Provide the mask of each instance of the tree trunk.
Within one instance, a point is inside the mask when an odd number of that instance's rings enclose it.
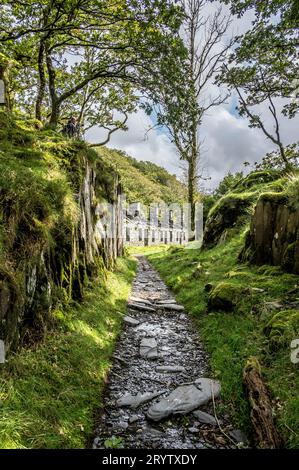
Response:
[[[46,85],[46,79],[44,65],[44,59],[45,45],[44,40],[41,40],[40,43],[38,58],[39,85],[37,97],[36,101],[35,112],[36,119],[40,120],[41,121],[42,120],[42,116],[41,109],[44,97]]]
[[[56,73],[52,63],[52,59],[46,44],[45,49],[46,59],[49,81],[49,89],[51,104],[51,112],[50,119],[48,125],[51,129],[56,129],[59,121],[61,101],[58,97],[56,91]]]
[[[51,114],[49,122],[49,126],[50,128],[55,130],[57,127],[59,122],[60,112],[60,102],[57,100],[51,102]]]
[[[195,186],[196,178],[196,165],[194,165],[194,160],[191,156],[191,158],[188,162],[188,201],[190,205],[191,229],[193,233],[195,229],[195,196],[196,190]]]
[[[285,165],[285,168],[288,172],[288,170],[292,170],[292,166],[288,160],[286,156],[284,147],[280,141],[278,144],[280,152],[281,157]]]
[[[197,135],[197,122],[194,117],[192,125],[192,143],[191,154],[188,160],[188,201],[191,207],[191,229],[193,233],[195,230],[195,202],[197,187],[197,176],[198,162],[199,154],[198,156]]]

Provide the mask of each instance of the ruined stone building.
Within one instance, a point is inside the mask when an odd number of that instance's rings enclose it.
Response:
[[[149,209],[145,207],[140,203],[133,203],[125,212],[123,235],[124,241],[126,245],[145,246],[163,244],[185,244],[188,240],[188,235],[183,208],[178,205],[174,205],[169,208],[168,206],[159,204],[151,205]]]

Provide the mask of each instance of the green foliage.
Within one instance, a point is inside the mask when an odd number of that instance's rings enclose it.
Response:
[[[46,119],[50,115],[50,124],[53,128],[57,127],[60,115],[66,115],[76,112],[85,126],[97,124],[108,130],[120,127],[125,128],[114,115],[118,112],[127,113],[136,108],[137,98],[132,88],[144,83],[147,74],[151,76],[152,70],[159,68],[162,55],[177,56],[181,55],[182,47],[177,35],[181,19],[181,9],[169,0],[151,0],[144,2],[133,0],[100,1],[92,0],[87,2],[30,0],[26,2],[16,2],[12,0],[4,0],[0,15],[0,41],[1,53],[18,61],[18,67],[15,67],[11,77],[10,92],[16,104],[29,114],[35,112],[38,118]],[[72,55],[76,59],[70,63],[67,58]]]
[[[78,193],[80,192],[88,161],[91,167],[96,168],[97,179],[93,203],[104,200],[112,202],[115,176],[110,167],[101,160],[96,152],[92,150],[83,142],[70,139],[66,140],[56,132],[36,129],[35,120],[28,120],[21,116],[8,115],[2,110],[0,114],[0,270],[1,282],[11,304],[8,309],[7,320],[0,324],[0,334],[6,338],[7,346],[14,349],[21,344],[35,342],[41,340],[47,329],[53,327],[54,319],[50,311],[54,306],[68,304],[73,298],[81,299],[89,277],[103,271],[112,264],[106,259],[106,265],[100,256],[91,267],[82,252],[74,256],[73,246],[76,240],[79,217]],[[32,269],[37,270],[38,276],[46,282],[51,292],[50,297],[47,289],[37,294],[39,300],[33,299],[37,304],[27,308],[28,294],[28,278]],[[11,279],[17,279],[17,287],[12,283]],[[4,300],[4,312],[6,308]]]
[[[121,327],[122,316],[126,310],[126,304],[137,263],[131,260],[119,259],[116,270],[108,274],[106,281],[99,279],[94,288],[88,291],[83,304],[56,312],[56,324],[55,334],[49,334],[43,344],[33,349],[24,350],[15,356],[11,355],[5,364],[0,364],[0,448],[36,448],[40,449],[85,448],[93,430],[93,418],[96,412],[101,406],[101,394],[104,388],[116,339]]]
[[[234,174],[233,174],[229,172],[222,180],[217,188],[214,192],[214,197],[219,198],[231,191],[237,186],[241,179],[243,179],[243,174],[242,172],[238,172]]]
[[[104,447],[107,449],[118,449],[123,448],[123,441],[121,437],[112,436],[112,437],[104,441]]]

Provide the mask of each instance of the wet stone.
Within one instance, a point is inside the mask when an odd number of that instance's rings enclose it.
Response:
[[[184,311],[184,307],[180,305],[176,304],[167,304],[163,303],[165,304],[159,304],[159,308],[164,309],[176,311]]]

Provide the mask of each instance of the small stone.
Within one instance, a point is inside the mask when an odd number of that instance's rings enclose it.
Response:
[[[191,427],[187,429],[189,430],[188,431],[193,434],[197,434],[199,431],[199,429],[195,427]]]
[[[167,417],[173,414],[186,414],[196,409],[200,406],[208,402],[212,397],[217,398],[221,390],[220,383],[214,380],[206,378],[200,378],[195,381],[194,385],[180,386],[170,393],[170,395],[156,403],[151,406],[147,414],[148,418],[157,421]]]
[[[183,321],[187,319],[185,318],[187,318],[185,314],[181,314],[179,317],[179,320]]]
[[[204,289],[206,292],[210,292],[213,288],[213,284],[209,283],[207,283],[206,285],[205,283]]]
[[[235,429],[229,432],[230,437],[231,437],[238,443],[243,443],[244,445],[248,445],[249,443],[247,437],[242,431],[238,429]]]
[[[157,343],[155,339],[151,337],[147,337],[143,338],[140,344],[140,356],[149,359],[154,359],[158,357]]]
[[[201,423],[210,425],[215,426],[217,425],[217,421],[216,420],[213,416],[209,414],[199,410],[195,410],[193,413],[193,414],[197,419]]]
[[[265,290],[260,288],[253,287],[250,289],[254,292],[261,293],[265,292]]]
[[[137,320],[129,316],[125,316],[124,319],[124,321],[127,325],[132,326],[136,326],[140,324],[141,323]]]
[[[132,424],[138,421],[139,419],[138,415],[132,415],[129,419],[129,424]]]

